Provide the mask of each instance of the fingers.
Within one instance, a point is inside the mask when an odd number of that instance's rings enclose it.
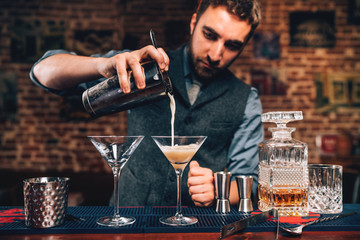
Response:
[[[145,87],[145,77],[144,70],[141,65],[140,60],[138,55],[133,53],[134,52],[127,52],[120,54],[116,55],[115,61],[115,65],[117,73],[119,77],[119,81],[121,88],[124,93],[130,93],[131,90],[130,85],[130,74],[132,74],[134,78],[135,82],[136,85],[138,89],[144,89]]]
[[[154,60],[156,61],[161,71],[168,71],[169,67],[169,59],[167,55],[163,49],[161,48],[156,49],[156,48],[152,46],[148,46],[141,49],[134,53],[138,56],[138,63],[137,61],[135,65],[134,63],[134,69],[131,65],[130,68],[132,69],[135,82],[138,88],[141,89],[145,88],[145,75],[143,67],[141,72],[140,71],[138,67],[140,63],[149,59]]]
[[[190,162],[190,167],[189,171],[188,180],[189,193],[193,201],[196,206],[203,206],[207,207],[213,204],[215,198],[214,193],[214,182],[213,173],[211,169],[200,167],[197,161]]]
[[[213,185],[208,185],[207,187],[205,186],[193,186],[189,187],[189,193],[191,197],[192,200],[196,206],[202,206],[206,207],[210,206],[214,203],[215,195]]]
[[[198,162],[194,160],[192,160],[189,165],[189,174],[188,172],[189,178],[198,172],[198,169],[196,168],[200,167]]]
[[[116,72],[119,78],[119,83],[123,92],[128,94],[131,90],[130,83],[130,73],[133,75],[135,83],[138,89],[145,89],[145,75],[143,67],[142,68],[141,63],[150,60],[155,60],[159,66],[162,71],[168,71],[169,65],[169,59],[167,55],[164,50],[160,48],[156,49],[150,45],[135,51],[130,52],[126,52],[118,54],[111,58],[102,58],[98,68],[100,74],[108,78],[112,76]]]
[[[155,60],[158,64],[161,70],[168,70],[169,59],[167,55],[164,50],[160,48],[156,49],[152,46],[147,46],[143,48],[132,52],[127,57],[126,62],[127,66],[132,72],[133,78],[134,76],[135,83],[138,89],[145,89],[145,75],[144,70],[140,64],[145,61],[150,59]],[[131,90],[127,89],[128,85],[124,80],[119,82],[124,84],[124,89],[129,90],[127,93]],[[123,85],[120,86],[123,88]]]
[[[211,173],[202,175],[194,176],[193,175],[188,178],[188,185],[191,186],[202,185],[211,183],[212,185],[214,179]]]
[[[211,196],[214,194],[210,194],[210,192],[214,192],[214,188],[212,184],[207,184],[209,185],[193,185],[189,187],[189,194],[192,195],[207,195]],[[199,200],[198,198],[195,200]]]
[[[135,81],[135,83],[138,89],[142,89],[145,88],[145,75],[143,67],[141,66],[139,61],[135,58],[132,58],[132,59],[128,61],[128,66],[131,71]]]
[[[168,56],[162,48],[158,48],[158,50],[162,55],[164,59],[165,68],[161,68],[160,66],[161,70],[168,71],[169,69],[169,63],[170,61]]]
[[[199,163],[196,161],[194,160],[190,162],[190,168],[199,167],[200,167]]]
[[[214,196],[209,194],[203,193],[205,194],[196,194],[192,195],[192,201],[194,202],[195,206],[204,207],[208,207],[213,205],[214,201]]]
[[[130,88],[130,80],[129,82],[130,76],[127,70],[127,64],[128,66],[126,59],[130,57],[125,55],[128,53],[124,53],[126,54],[120,56],[117,60],[115,66],[117,73],[119,81],[119,83],[123,92],[125,93],[129,93],[131,91]]]
[[[133,52],[138,56],[140,62],[148,60],[155,60],[158,64],[161,70],[166,71],[168,70],[169,60],[168,56],[167,55],[163,49],[161,48],[156,49],[156,48],[150,45]]]
[[[194,176],[201,176],[205,175],[212,176],[212,170],[208,168],[204,168],[200,167],[199,163],[198,162],[193,160],[193,161],[190,162],[189,177]]]

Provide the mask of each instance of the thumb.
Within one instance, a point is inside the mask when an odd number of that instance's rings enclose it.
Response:
[[[199,163],[196,161],[194,160],[190,162],[190,168],[199,167],[200,167]]]
[[[195,168],[199,167],[199,163],[196,161],[194,160],[190,162],[188,175],[189,179],[193,174],[192,173],[194,168]]]

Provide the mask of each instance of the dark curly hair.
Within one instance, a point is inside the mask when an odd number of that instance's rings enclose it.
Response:
[[[249,21],[251,25],[251,30],[247,38],[248,41],[253,34],[256,28],[259,24],[261,20],[261,8],[259,0],[199,0],[198,6],[196,11],[197,15],[196,21],[198,21],[203,13],[204,13],[209,6],[215,7],[219,6],[223,6],[227,7],[228,12],[238,16],[240,19]]]

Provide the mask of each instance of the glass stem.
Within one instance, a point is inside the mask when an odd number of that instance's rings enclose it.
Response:
[[[120,217],[119,210],[119,204],[120,206],[119,199],[119,181],[121,172],[121,168],[117,167],[113,167],[112,169],[114,177],[114,212],[114,217]]]
[[[177,170],[176,172],[177,180],[177,208],[175,218],[178,219],[183,217],[182,213],[181,204],[181,188],[182,176],[182,172],[181,170]]]

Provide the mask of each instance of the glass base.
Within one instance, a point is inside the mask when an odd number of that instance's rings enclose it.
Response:
[[[166,225],[175,226],[186,226],[194,224],[198,222],[198,219],[194,217],[184,217],[186,216],[179,217],[174,216],[170,217],[164,217],[160,218],[160,222]]]
[[[133,224],[136,220],[135,218],[131,217],[123,216],[119,217],[109,216],[104,216],[106,217],[102,217],[97,220],[97,224],[102,225],[100,226],[115,227],[119,227],[128,225]]]

